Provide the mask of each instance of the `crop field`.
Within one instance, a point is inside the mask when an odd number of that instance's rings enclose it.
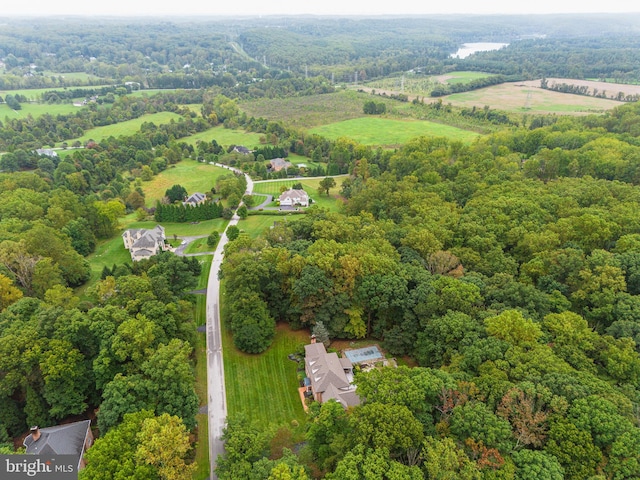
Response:
[[[254,421],[263,427],[270,425],[290,425],[294,419],[300,424],[304,424],[306,417],[298,392],[297,363],[288,359],[287,355],[299,351],[309,340],[309,332],[304,330],[294,331],[281,324],[277,329],[274,342],[266,352],[260,355],[253,355],[240,352],[233,344],[231,334],[227,328],[222,328],[222,335],[226,394],[228,407],[228,415],[232,416],[241,412],[247,415],[250,421]]]
[[[489,73],[470,71],[457,71],[455,72],[451,72],[445,75],[441,75],[433,78],[438,82],[442,83],[455,84],[461,84],[468,83],[473,80],[484,78],[493,75]]]
[[[621,102],[587,96],[563,93],[542,89],[526,82],[515,82],[502,84],[467,92],[454,94],[442,97],[443,101],[459,107],[476,107],[480,108],[486,105],[492,108],[505,111],[524,113],[537,113],[542,114],[549,113],[579,115],[583,115],[595,113],[602,113],[621,104]]]
[[[97,142],[110,137],[129,136],[138,131],[143,123],[148,122],[152,122],[157,125],[167,123],[172,119],[176,121],[183,117],[172,112],[161,112],[157,113],[144,115],[138,118],[113,124],[94,128],[86,131],[84,135],[78,138],[65,140],[68,144],[77,141],[84,143],[92,139]]]
[[[367,117],[339,122],[312,129],[311,132],[332,139],[336,139],[340,137],[347,137],[366,145],[397,146],[405,143],[411,139],[420,136],[431,136],[444,137],[465,142],[470,142],[480,135],[474,132],[442,124],[425,121],[415,121],[401,120],[373,117]]]
[[[229,174],[229,170],[223,168],[197,162],[193,160],[183,160],[156,175],[149,182],[142,182],[142,188],[145,195],[146,205],[149,207],[154,206],[156,201],[164,197],[166,190],[175,185],[181,185],[186,189],[189,194],[196,192],[204,193],[211,190],[215,185],[217,178],[225,174]]]
[[[228,129],[221,126],[217,126],[202,132],[180,139],[182,141],[195,146],[198,141],[202,141],[211,142],[214,138],[218,144],[223,146],[236,145],[241,145],[251,149],[260,145],[260,140],[261,134],[235,129]]]
[[[102,87],[111,86],[109,85],[100,85],[96,86],[60,87],[39,88],[29,89],[4,90],[0,90],[0,96],[4,97],[6,94],[10,94],[14,95],[19,94],[24,96],[30,101],[36,102],[41,100],[42,94],[49,91],[55,91],[71,89],[75,90],[78,89],[99,89]]]

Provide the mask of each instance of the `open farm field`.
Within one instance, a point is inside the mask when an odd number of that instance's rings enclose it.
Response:
[[[144,115],[138,118],[114,124],[94,128],[87,131],[82,137],[71,139],[66,139],[67,143],[71,143],[77,141],[84,143],[90,140],[98,142],[103,139],[111,137],[128,136],[138,131],[143,123],[148,122],[152,122],[158,125],[159,124],[169,123],[171,119],[177,121],[183,117],[172,112],[160,112],[158,113]]]
[[[142,188],[145,195],[146,205],[149,207],[154,206],[156,201],[164,197],[166,190],[175,185],[182,185],[187,191],[190,194],[198,191],[204,193],[211,190],[215,185],[217,178],[222,175],[229,174],[228,170],[220,167],[196,162],[192,160],[184,160],[171,166],[157,175],[150,181],[142,183]]]
[[[371,97],[358,92],[345,90],[329,94],[315,95],[299,97],[269,99],[263,98],[239,103],[240,110],[250,116],[261,117],[271,120],[278,120],[304,128],[309,128],[321,125],[364,116],[363,109],[363,103]]]
[[[224,357],[225,385],[229,417],[241,412],[247,416],[250,421],[254,421],[263,427],[270,425],[290,425],[293,420],[303,425],[306,418],[297,388],[299,387],[296,371],[298,364],[288,359],[287,355],[299,351],[309,340],[308,330],[293,331],[284,325],[279,325],[273,343],[266,352],[260,355],[253,355],[240,352],[233,344],[231,334],[227,328],[222,328],[222,338]]]
[[[441,97],[444,103],[450,103],[455,106],[471,108],[475,106],[481,108],[487,105],[494,109],[513,112],[524,113],[577,115],[585,115],[595,113],[602,113],[621,104],[621,102],[605,99],[579,95],[556,92],[539,88],[539,81],[528,84],[524,82],[507,83],[486,88]]]
[[[25,118],[30,115],[35,118],[45,114],[49,114],[54,116],[60,114],[67,114],[74,113],[79,110],[80,107],[76,107],[71,104],[51,104],[29,103],[21,103],[21,110],[12,110],[5,102],[0,105],[0,119],[4,120],[5,118],[16,119],[20,119]],[[0,96],[4,96],[2,93]]]
[[[451,72],[444,75],[440,75],[432,78],[436,81],[440,83],[455,84],[462,84],[471,82],[471,81],[491,76],[492,74],[483,72],[467,71],[454,71],[456,72]]]
[[[180,140],[194,146],[200,141],[210,142],[215,139],[218,144],[223,146],[236,145],[241,145],[251,149],[258,146],[260,142],[259,140],[262,134],[236,129],[228,129],[221,126],[217,126],[212,128],[184,138]]]
[[[336,139],[340,137],[347,137],[366,145],[397,146],[405,143],[411,139],[420,136],[431,136],[444,137],[465,142],[470,142],[480,135],[474,132],[438,123],[423,121],[412,121],[373,117],[366,117],[339,122],[314,128],[310,132],[332,139]]]

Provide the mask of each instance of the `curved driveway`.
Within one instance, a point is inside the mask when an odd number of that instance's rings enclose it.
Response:
[[[224,454],[224,444],[221,437],[226,423],[227,412],[221,334],[220,311],[220,286],[218,276],[224,253],[224,247],[228,241],[225,228],[214,254],[207,287],[206,314],[207,379],[208,401],[209,452],[210,464],[210,479],[216,480],[217,476],[214,471],[218,456]],[[251,194],[253,190],[253,182],[249,176],[245,174],[247,181],[247,187],[246,194]],[[239,217],[235,214],[228,225],[237,225]],[[242,171],[216,163],[216,166],[227,168],[237,173]]]

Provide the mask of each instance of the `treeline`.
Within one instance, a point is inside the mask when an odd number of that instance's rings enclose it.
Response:
[[[585,85],[568,84],[564,82],[561,83],[553,82],[549,85],[549,81],[544,77],[541,81],[541,88],[564,93],[591,96],[599,98],[609,98],[615,100],[629,102],[637,102],[640,98],[640,94],[626,94],[623,92],[619,92],[616,94],[612,93],[608,97],[606,89],[601,91],[596,88],[591,89]]]
[[[454,83],[440,84],[433,88],[429,95],[432,97],[439,97],[455,93],[459,93],[487,87],[489,86],[496,85],[509,81],[514,81],[518,78],[510,78],[503,75],[492,75],[486,77],[474,79],[468,82]]]
[[[179,223],[209,220],[222,217],[223,209],[222,204],[209,201],[198,205],[183,205],[182,203],[172,204],[163,204],[158,201],[155,208],[154,217],[157,222],[174,222]]]

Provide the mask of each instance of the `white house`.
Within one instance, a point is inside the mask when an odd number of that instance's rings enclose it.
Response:
[[[303,190],[294,189],[290,189],[282,193],[279,198],[280,206],[298,206],[307,207],[309,204],[309,197],[307,193]]]
[[[158,254],[166,249],[165,244],[166,237],[164,229],[161,225],[157,225],[154,229],[130,229],[125,231],[122,235],[125,248],[129,250],[133,261],[145,259]]]

